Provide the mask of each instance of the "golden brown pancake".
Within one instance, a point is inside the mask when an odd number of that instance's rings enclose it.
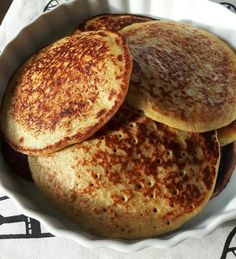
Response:
[[[149,22],[134,24],[124,28],[119,32],[128,39],[128,44],[132,54],[134,64],[129,91],[127,99],[130,104],[139,109],[143,110],[146,116],[175,128],[193,132],[203,132],[220,128],[229,124],[236,118],[236,56],[229,46],[212,34],[199,28],[186,24],[174,22],[160,21]]]
[[[66,37],[37,52],[20,67],[10,82],[3,100],[1,111],[1,129],[6,140],[17,151],[27,154],[36,154],[40,155],[50,153],[63,148],[71,144],[79,142],[91,136],[113,116],[123,102],[127,93],[132,64],[130,53],[125,40],[115,32],[101,31],[86,32]]]
[[[219,145],[215,131],[200,134],[187,132],[174,129],[152,120],[125,104],[117,113],[108,124],[89,139],[53,154],[39,157],[33,156],[28,157],[30,167],[34,181],[43,194],[62,211],[76,222],[84,229],[101,236],[108,237],[131,239],[145,237],[155,236],[175,229],[200,212],[211,197],[215,184],[220,156]]]
[[[218,136],[219,141],[221,146],[224,146],[229,144],[235,141],[236,141],[236,121],[235,119],[232,123],[224,127],[217,130]]]
[[[3,157],[5,160],[7,164],[13,173],[19,176],[28,181],[32,181],[32,178],[31,173],[29,168],[27,156],[17,152],[13,149],[6,142],[2,140],[1,145],[1,149]]]
[[[77,30],[85,31],[106,30],[117,32],[127,26],[136,23],[144,22],[149,21],[154,19],[149,17],[137,15],[127,14],[103,14],[101,15],[95,16],[89,19],[84,21],[78,28],[76,31],[77,33]]]
[[[216,184],[212,198],[216,197],[220,192],[222,192],[227,185],[232,175],[235,168],[236,162],[236,141],[232,143],[223,147],[221,147],[221,156],[219,169],[217,179]]]

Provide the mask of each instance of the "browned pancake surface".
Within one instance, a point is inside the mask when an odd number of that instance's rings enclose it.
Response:
[[[5,138],[16,150],[28,154],[41,154],[50,153],[69,145],[83,140],[90,136],[106,123],[115,113],[124,100],[128,89],[130,75],[132,67],[132,60],[125,40],[115,32],[97,31],[95,32],[85,32],[64,38],[37,52],[20,67],[8,86],[3,102],[1,112],[1,128]]]
[[[233,50],[217,37],[199,28],[186,24],[174,22],[158,21],[140,23],[131,25],[124,28],[119,32],[128,39],[128,44],[132,54],[134,64],[127,101],[137,108],[143,110],[148,117],[173,127],[191,132],[203,132],[222,127],[232,122],[236,117],[236,56]]]
[[[107,125],[89,139],[80,143],[58,152],[47,156],[37,157],[29,156],[29,163],[35,183],[44,194],[65,213],[73,219],[83,228],[96,234],[108,237],[118,237],[130,239],[158,235],[175,229],[200,212],[212,195],[218,170],[219,156],[219,145],[215,131],[202,134],[185,132],[174,129],[149,119],[141,113],[126,105],[122,107]]]
[[[154,19],[152,18],[138,15],[124,14],[102,14],[104,15],[99,15],[91,18],[87,20],[80,25],[78,30],[85,31],[104,30],[108,30],[117,32],[127,26],[136,23],[144,22],[149,21]]]

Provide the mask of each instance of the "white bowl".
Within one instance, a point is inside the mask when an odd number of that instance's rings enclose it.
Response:
[[[183,0],[83,0],[78,0],[64,4],[53,10],[43,14],[22,30],[4,49],[0,57],[0,100],[2,97],[9,79],[12,75],[17,67],[30,55],[36,50],[57,39],[71,32],[82,20],[101,13],[129,13],[146,15],[180,21],[186,21],[206,29],[220,36],[233,47],[236,48],[236,16],[225,8],[217,4],[207,1],[201,0],[197,1]],[[140,250],[144,248],[152,246],[160,248],[169,248],[174,246],[186,239],[191,238],[200,238],[210,233],[223,223],[236,218],[236,174],[233,175],[226,189],[218,196],[209,202],[206,208],[196,217],[177,230],[167,234],[157,237],[130,241],[122,240],[113,240],[103,239],[81,231],[77,226],[55,209],[49,203],[36,188],[33,183],[29,183],[10,173],[0,153],[0,188],[2,192],[11,197],[17,206],[23,213],[40,221],[46,227],[48,231],[57,236],[67,237],[76,241],[82,245],[90,248],[101,247],[107,247],[122,251],[130,252]]]

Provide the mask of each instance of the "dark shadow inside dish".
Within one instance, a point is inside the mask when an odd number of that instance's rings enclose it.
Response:
[[[221,148],[221,157],[219,169],[217,179],[215,188],[212,198],[216,197],[227,185],[231,177],[235,167],[236,161],[236,142],[233,143],[228,145],[227,145]]]

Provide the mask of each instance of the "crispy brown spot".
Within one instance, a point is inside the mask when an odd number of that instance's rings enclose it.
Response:
[[[106,15],[96,16],[86,21],[81,25],[80,24],[79,28],[84,31],[104,30],[108,30],[117,32],[123,28],[129,25],[136,23],[144,22],[149,21],[154,19],[147,17],[135,15],[121,15],[109,14],[111,15]]]
[[[108,109],[103,108],[105,109],[103,109],[98,112],[96,117],[98,118],[102,116],[107,110]]]
[[[19,142],[21,145],[24,141],[24,138],[22,136],[19,140]]]

